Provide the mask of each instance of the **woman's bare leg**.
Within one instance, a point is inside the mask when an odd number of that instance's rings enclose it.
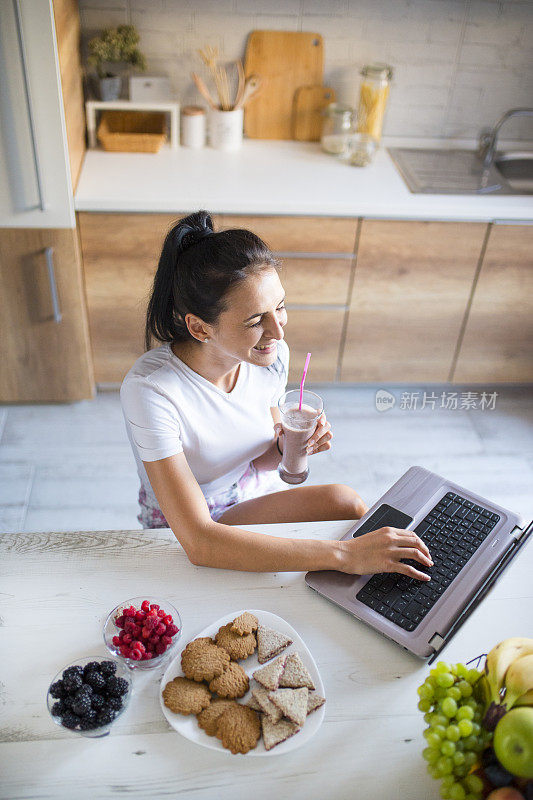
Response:
[[[300,487],[272,493],[239,503],[226,510],[218,521],[227,524],[243,525],[269,523],[320,521],[347,519],[358,519],[369,509],[354,489],[343,484],[329,484],[325,485]]]

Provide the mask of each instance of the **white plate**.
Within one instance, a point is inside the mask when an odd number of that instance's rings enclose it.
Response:
[[[310,652],[299,635],[291,625],[282,618],[268,611],[244,609],[226,615],[208,626],[192,638],[208,636],[213,637],[221,626],[231,621],[245,611],[249,611],[255,615],[261,624],[285,634],[293,640],[293,644],[283,650],[283,655],[297,651],[310,674],[318,694],[325,696],[324,687],[316,664]],[[160,696],[161,708],[168,722],[176,731],[189,740],[208,748],[232,755],[216,737],[209,736],[198,725],[195,714],[186,716],[174,713],[163,704],[162,691],[168,682],[179,676],[183,676],[180,652],[169,665],[162,678]],[[284,742],[267,751],[261,737],[256,748],[249,751],[246,756],[265,756],[280,755],[298,748],[306,743],[317,731],[322,723],[325,712],[325,704],[308,716],[302,729]],[[249,677],[252,686],[252,673],[263,665],[258,663],[257,651],[247,659],[238,661]],[[251,688],[244,697],[239,699],[239,703],[246,703],[251,696]],[[257,685],[253,680],[253,686]]]

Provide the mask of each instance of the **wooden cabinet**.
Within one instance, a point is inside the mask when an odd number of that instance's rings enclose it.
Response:
[[[247,216],[222,214],[220,218],[220,226],[224,228],[243,228],[251,230],[264,240],[271,249],[276,252],[322,253],[349,254],[353,253],[355,243],[357,218],[295,216]]]
[[[94,384],[77,232],[73,229],[41,229],[1,228],[0,233],[0,317],[2,321],[2,332],[0,348],[0,401],[5,402],[46,402],[88,399],[94,397]],[[54,284],[56,289],[58,303],[54,317]],[[53,268],[50,272],[46,256],[47,247]]]
[[[454,382],[533,382],[533,316],[531,299],[533,295],[533,225],[498,225],[492,225],[479,275],[476,283],[456,366],[453,377]]]
[[[486,230],[486,225],[474,223],[382,221],[363,220],[361,229],[347,329],[341,368],[341,380],[359,382],[398,382],[423,381],[444,382],[450,380],[454,356]]]

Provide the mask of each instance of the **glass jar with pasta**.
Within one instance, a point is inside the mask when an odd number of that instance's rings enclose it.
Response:
[[[384,118],[393,71],[389,65],[378,63],[363,66],[361,72],[362,78],[357,116],[357,132],[371,135],[378,143],[381,138]]]

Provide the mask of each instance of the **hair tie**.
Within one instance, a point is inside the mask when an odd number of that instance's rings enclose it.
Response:
[[[185,250],[198,243],[207,237],[213,234],[213,231],[207,228],[202,229],[196,229],[189,231],[182,236],[181,241],[181,249]]]

